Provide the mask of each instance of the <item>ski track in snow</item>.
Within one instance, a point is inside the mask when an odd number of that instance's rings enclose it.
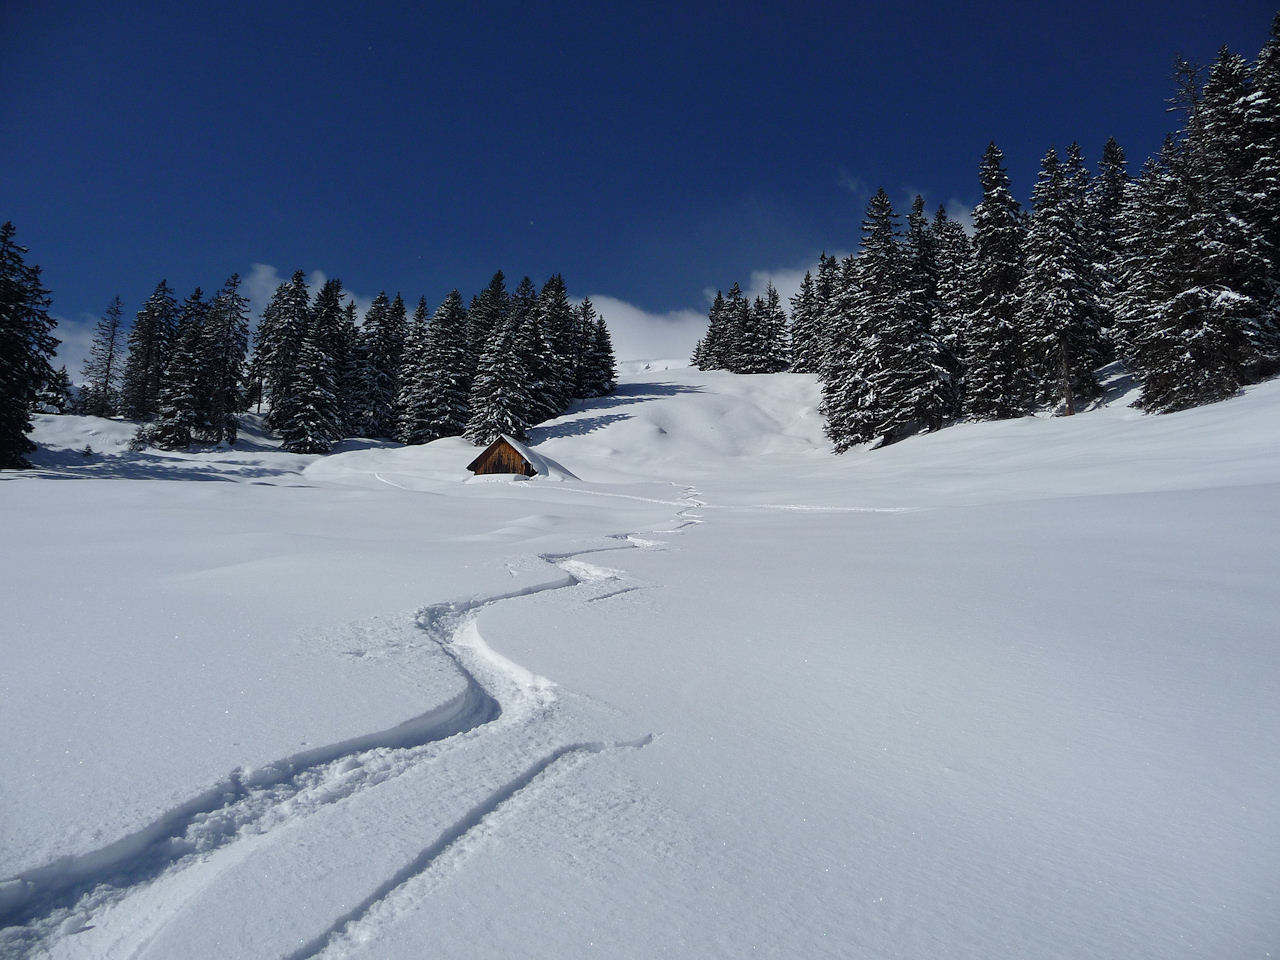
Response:
[[[641,588],[620,585],[624,574],[580,559],[587,556],[623,550],[659,548],[663,543],[629,533],[607,536],[617,544],[538,555],[538,559],[561,570],[561,576],[507,592],[433,604],[419,610],[413,621],[458,667],[466,686],[464,693],[398,726],[299,753],[252,770],[238,768],[219,784],[171,810],[146,827],[97,850],[59,860],[0,881],[0,957],[25,957],[50,949],[60,939],[93,929],[93,915],[124,901],[133,894],[161,884],[220,850],[259,837],[435,760],[450,744],[500,721],[506,726],[535,724],[556,703],[554,685],[493,650],[482,638],[475,620],[483,608],[524,597],[590,585],[612,587],[582,601],[595,603]],[[545,780],[608,750],[642,748],[652,741],[652,733],[628,740],[570,742],[550,750],[484,797],[356,906],[286,958],[296,960],[334,955],[337,948],[364,940],[379,926],[429,893],[440,880],[442,864],[463,858],[469,848],[467,841],[497,819],[507,817]],[[672,535],[703,521],[694,511],[706,505],[689,485],[675,501],[651,501],[679,506],[670,529],[654,532]],[[144,950],[153,935],[124,936],[131,957]]]

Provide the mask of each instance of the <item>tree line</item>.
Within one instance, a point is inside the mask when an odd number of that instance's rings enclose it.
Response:
[[[392,438],[415,444],[457,434],[484,444],[505,433],[524,438],[527,427],[562,413],[572,399],[601,396],[615,389],[615,364],[609,328],[588,299],[572,306],[561,275],[554,275],[538,290],[528,276],[509,294],[501,270],[467,307],[455,289],[433,313],[421,298],[411,318],[402,297],[379,293],[359,323],[357,308],[338,280],[328,280],[312,297],[300,270],[275,290],[256,328],[250,356],[249,305],[235,274],[210,298],[199,287],[180,304],[165,280],[160,282],[125,332],[124,307],[116,296],[98,323],[83,374],[85,381],[72,405],[66,371],[52,371],[46,359],[33,374],[21,407],[25,432],[32,406],[141,421],[134,445],[178,450],[194,443],[236,442],[239,412],[266,404],[265,424],[280,436],[283,450],[321,454],[345,437]]]
[[[1000,149],[989,144],[978,171],[983,197],[973,212],[972,237],[940,207],[931,219],[917,196],[903,225],[883,188],[869,199],[858,253],[840,260],[825,254],[801,283],[787,323],[772,289],[749,305],[738,284],[717,296],[691,361],[700,368],[746,373],[788,369],[820,376],[827,432],[837,452],[867,441],[881,445],[958,421],[1012,418],[1043,409],[1067,416],[1100,397],[1099,367],[1121,359],[1141,386],[1140,407],[1161,414],[1223,399],[1280,370],[1280,18],[1277,14],[1268,41],[1253,63],[1225,48],[1206,72],[1179,61],[1174,102],[1184,122],[1132,179],[1121,146],[1109,139],[1091,176],[1077,144],[1045,153],[1028,215],[1014,197]]]

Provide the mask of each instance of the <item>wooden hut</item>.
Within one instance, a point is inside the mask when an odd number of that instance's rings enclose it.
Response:
[[[503,435],[499,437],[466,467],[477,475],[496,474],[509,474],[528,477],[533,477],[539,472],[533,461],[537,459],[525,446],[512,438]]]

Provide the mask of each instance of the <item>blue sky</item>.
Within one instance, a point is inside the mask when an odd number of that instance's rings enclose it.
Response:
[[[562,272],[572,294],[604,300],[624,354],[680,345],[709,288],[793,278],[823,250],[853,250],[868,194],[883,184],[903,209],[914,191],[959,210],[978,201],[977,161],[992,138],[1004,148],[1017,193],[1025,201],[1046,148],[1079,139],[1092,165],[1107,135],[1117,136],[1135,168],[1172,126],[1164,110],[1174,54],[1208,62],[1223,42],[1252,58],[1266,39],[1274,6],[1252,2],[1019,3],[975,5],[907,2],[758,4],[302,3],[77,3],[6,0],[0,37],[0,219],[11,219],[53,292],[73,362],[84,324],[119,293],[130,316],[163,277],[184,297],[196,285],[215,289],[233,271],[252,277],[255,297],[296,269],[338,278],[361,299],[384,289],[436,305],[455,285],[469,296],[499,267],[513,279]]]

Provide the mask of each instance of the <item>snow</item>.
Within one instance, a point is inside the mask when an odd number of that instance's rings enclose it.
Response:
[[[327,458],[282,454],[251,418],[237,447],[176,454],[128,451],[133,425],[89,418],[38,417],[36,471],[2,474],[4,670],[0,672],[0,956],[94,957],[744,956],[1017,958],[1266,956],[1280,940],[1280,769],[1280,649],[1276,648],[1280,381],[1261,385],[1224,404],[1154,418],[1134,411],[1118,381],[1106,406],[1074,417],[963,425],[879,450],[829,454],[811,376],[730,376],[657,363],[625,373],[617,395],[583,403],[530,434],[530,452],[566,468],[557,483],[465,483],[476,448],[456,438],[408,448],[357,440]]]

